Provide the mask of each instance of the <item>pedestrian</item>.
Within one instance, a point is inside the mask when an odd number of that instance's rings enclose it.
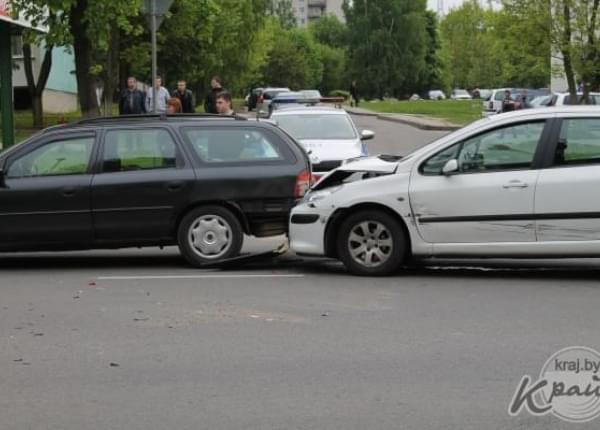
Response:
[[[146,113],[145,94],[137,88],[137,81],[135,77],[127,77],[127,88],[122,91],[120,95],[119,106],[119,115],[137,115]]]
[[[167,105],[167,113],[170,114],[175,114],[182,113],[182,105],[180,99],[176,97],[173,97],[168,100]]]
[[[225,91],[221,84],[221,78],[218,76],[214,76],[211,80],[211,89],[207,95],[205,100],[204,107],[206,113],[214,114],[218,114],[217,106],[216,101],[217,103],[217,95],[220,93]]]
[[[216,95],[216,104],[217,112],[221,115],[235,115],[232,105],[232,98],[231,94],[227,91],[222,91]]]
[[[172,96],[177,98],[181,103],[182,108],[181,112],[186,113],[195,113],[195,102],[193,92],[186,88],[186,80],[179,80],[177,83],[177,88],[172,94]]]
[[[351,99],[352,99],[351,104],[352,105],[350,106],[359,107],[359,103],[360,101],[357,83],[354,79],[351,84],[350,91]]]
[[[520,109],[525,109],[530,108],[528,96],[528,90],[526,89],[524,89],[522,93],[519,102],[520,100]]]
[[[162,85],[162,78],[158,75],[155,81],[156,97],[156,113],[166,113],[167,109],[167,104],[170,97],[168,90]],[[153,112],[153,89],[149,88],[147,93],[146,102],[146,108],[148,112]]]
[[[515,106],[514,102],[512,98],[511,91],[509,90],[505,90],[503,102],[502,100],[502,112],[508,112],[513,111],[515,110]]]

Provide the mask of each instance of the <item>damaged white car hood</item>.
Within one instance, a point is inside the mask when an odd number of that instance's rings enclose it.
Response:
[[[397,169],[400,158],[395,159],[393,160],[389,158],[385,159],[380,156],[374,156],[370,157],[366,157],[358,159],[355,161],[351,161],[337,168],[338,171],[353,172],[362,172],[385,173],[394,173]]]

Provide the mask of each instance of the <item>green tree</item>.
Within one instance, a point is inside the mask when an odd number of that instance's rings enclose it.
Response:
[[[322,94],[329,95],[331,91],[338,89],[344,89],[347,81],[346,64],[346,53],[345,49],[332,47],[324,44],[318,44],[319,56],[321,60],[323,68],[323,72],[321,81],[318,87]]]
[[[502,80],[506,86],[519,86],[535,88],[548,87],[551,74],[551,33],[550,7],[533,8],[527,2],[511,0],[504,5],[503,9],[494,14],[494,31],[495,43],[493,51],[500,56],[502,67]]]
[[[344,9],[347,21],[349,39],[350,65],[353,77],[357,79],[364,94],[381,98],[388,93],[397,96],[406,95],[416,89],[418,78],[425,66],[426,38],[426,0],[382,0],[375,2],[364,0],[344,0]]]
[[[315,21],[310,23],[309,28],[315,39],[318,42],[325,45],[336,48],[346,48],[348,45],[348,39],[347,28],[345,24],[339,20],[337,16],[332,14],[328,14]]]
[[[443,57],[447,59],[447,64],[452,86],[462,88],[485,87],[496,87],[502,85],[501,78],[502,64],[494,45],[494,37],[495,29],[491,22],[491,17],[495,12],[483,9],[477,0],[469,0],[460,7],[452,10],[441,23]]]
[[[447,82],[444,69],[444,64],[440,53],[441,45],[438,29],[438,19],[436,14],[431,11],[426,11],[425,17],[426,21],[426,25],[427,45],[425,55],[425,66],[422,70],[419,79],[419,85],[422,93],[434,89],[439,89],[448,90],[449,82]]]
[[[63,43],[73,45],[80,106],[83,116],[95,116],[99,113],[96,95],[96,82],[98,74],[103,70],[103,65],[99,63],[98,58],[107,54],[111,45],[111,38],[117,28],[130,32],[136,31],[131,22],[131,18],[139,14],[142,0],[13,0],[11,4],[20,12],[37,24],[47,21],[48,16],[60,17],[59,21],[50,22],[50,30],[48,34],[59,39]]]
[[[305,29],[296,28],[291,30],[280,29],[275,36],[277,40],[269,54],[268,60],[263,69],[263,76],[266,84],[277,86],[287,86],[294,89],[315,88],[322,82],[323,72],[323,65],[319,46],[314,40],[310,32]]]
[[[292,0],[270,0],[269,11],[270,15],[277,17],[280,23],[281,27],[288,30],[293,28],[297,26],[297,23],[294,11]]]

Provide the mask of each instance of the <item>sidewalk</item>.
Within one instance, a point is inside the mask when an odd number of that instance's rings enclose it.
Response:
[[[461,126],[447,122],[443,120],[429,117],[405,114],[387,113],[380,113],[371,111],[366,109],[344,106],[345,110],[352,115],[371,116],[381,120],[390,121],[400,123],[424,130],[439,131],[453,131],[462,128]]]

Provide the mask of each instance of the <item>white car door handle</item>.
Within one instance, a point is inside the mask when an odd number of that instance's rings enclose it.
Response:
[[[503,185],[503,188],[507,189],[514,188],[527,188],[528,186],[528,184],[523,182],[519,180],[514,180],[510,181],[506,184]]]

